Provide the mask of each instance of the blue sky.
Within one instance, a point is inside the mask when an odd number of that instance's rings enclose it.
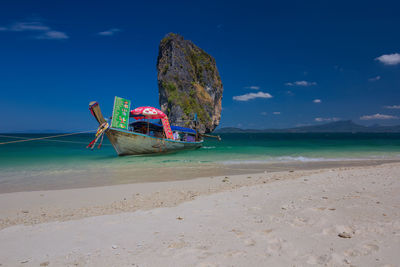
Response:
[[[88,110],[88,101],[98,100],[105,114],[110,116],[114,95],[131,99],[134,106],[152,105],[158,107],[158,95],[156,65],[159,41],[169,32],[179,33],[215,57],[224,86],[223,107],[220,127],[230,126],[246,128],[280,128],[318,124],[347,118],[365,125],[376,124],[391,125],[400,124],[400,29],[399,3],[394,1],[183,1],[34,1],[3,0],[0,4],[0,100],[1,132],[55,129],[61,131],[87,130],[97,127]]]

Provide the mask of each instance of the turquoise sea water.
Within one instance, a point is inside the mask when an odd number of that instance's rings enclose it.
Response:
[[[46,141],[35,141],[0,145],[0,185],[9,185],[16,181],[20,184],[38,182],[43,175],[49,177],[61,172],[66,173],[80,171],[80,175],[86,170],[100,169],[105,170],[120,170],[129,169],[133,171],[146,168],[146,174],[154,171],[163,167],[169,168],[190,166],[191,168],[213,164],[228,166],[239,164],[286,162],[302,162],[375,159],[400,159],[400,134],[360,134],[319,133],[307,134],[291,134],[273,133],[265,134],[260,133],[256,134],[221,134],[222,142],[212,139],[206,140],[202,148],[192,151],[185,151],[171,154],[142,156],[130,156],[118,157],[106,137],[102,148],[93,150],[86,149],[86,145],[93,139],[93,134],[84,134],[57,138]],[[15,134],[14,137],[34,138],[44,136],[44,134]],[[0,143],[20,139],[2,136],[0,138]],[[50,178],[43,179],[42,184],[47,184]],[[82,180],[78,177],[74,180],[75,184]],[[60,178],[51,178],[55,180]]]
[[[281,161],[314,161],[360,159],[385,159],[400,158],[400,134],[344,134],[338,133],[314,134],[292,134],[272,133],[266,134],[259,133],[255,134],[221,134],[222,142],[211,139],[206,140],[203,147],[197,150],[154,156],[131,156],[117,157],[116,153],[106,138],[101,149],[86,149],[86,145],[93,139],[93,135],[85,134],[55,138],[48,141],[36,141],[17,143],[5,145],[0,145],[0,170],[17,169],[21,170],[48,169],[54,168],[61,169],[91,166],[104,166],[115,167],[136,164],[143,166],[185,164],[189,163],[198,164],[209,162],[215,162],[223,164],[272,162]],[[11,136],[33,138],[44,136],[43,134],[19,134],[7,135]],[[0,136],[0,143],[20,139]]]

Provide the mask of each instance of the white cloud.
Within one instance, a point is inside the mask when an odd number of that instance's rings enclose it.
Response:
[[[69,37],[66,33],[59,31],[53,30],[42,22],[38,20],[32,20],[34,21],[17,22],[7,27],[0,27],[0,31],[21,32],[35,32],[40,35],[37,35],[33,37],[36,39],[48,39],[55,40],[68,39]]]
[[[258,86],[249,86],[245,87],[247,89],[258,90],[261,88]]]
[[[336,117],[330,118],[324,118],[318,117],[314,119],[316,120],[314,121],[321,122],[327,122],[338,121],[341,119]]]
[[[381,76],[377,75],[379,76],[373,77],[368,79],[368,81],[372,82],[377,81],[381,79]]]
[[[386,65],[395,65],[400,64],[400,54],[398,53],[395,53],[391,54],[385,54],[380,56],[374,59]]]
[[[269,93],[259,92],[257,93],[250,93],[242,95],[236,96],[233,97],[233,100],[240,101],[248,101],[252,99],[261,98],[272,98],[272,97]]]
[[[267,112],[261,112],[261,115],[266,116],[267,114]]]
[[[105,31],[103,31],[98,33],[98,35],[105,36],[111,36],[123,30],[117,28],[113,28]]]
[[[384,106],[384,108],[389,109],[400,109],[400,105],[394,105],[390,106]]]
[[[315,99],[314,98],[313,103],[320,103],[323,102],[319,99]]]
[[[398,119],[398,117],[397,116],[387,115],[376,113],[378,114],[370,115],[365,115],[360,117],[361,120],[376,120],[380,119],[378,120],[393,119]]]
[[[67,39],[70,37],[63,32],[57,31],[48,31],[44,33],[43,34],[36,37],[38,39],[47,39],[58,40]]]
[[[10,31],[46,31],[50,30],[50,27],[47,26],[42,23],[43,22],[38,21],[35,21],[31,22],[18,22],[12,25],[7,29]]]
[[[304,80],[302,81],[288,82],[284,84],[287,86],[301,86],[305,87],[317,85],[317,84],[318,83],[314,82],[305,81]]]

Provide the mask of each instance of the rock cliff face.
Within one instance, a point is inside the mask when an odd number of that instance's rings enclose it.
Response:
[[[161,40],[159,47],[159,52],[157,63],[159,95],[160,109],[168,115],[171,124],[176,125],[194,128],[193,116],[197,113],[198,121],[197,128],[199,132],[204,133],[212,132],[220,122],[223,87],[216,65],[214,58],[188,40],[184,40],[182,36],[171,33]]]

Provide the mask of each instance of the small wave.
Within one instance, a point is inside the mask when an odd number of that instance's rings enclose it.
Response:
[[[203,146],[202,149],[214,149],[217,147],[213,146]]]
[[[373,158],[317,158],[298,156],[299,157],[287,156],[283,156],[281,157],[277,157],[261,160],[236,160],[224,161],[221,163],[225,165],[246,164],[261,164],[268,163],[287,162],[314,162],[335,161],[340,161],[361,160],[369,160]]]
[[[399,160],[399,155],[392,156],[380,155],[372,155],[365,157],[360,157],[348,158],[344,157],[334,158],[318,158],[299,156],[295,157],[293,156],[289,156],[273,157],[261,160],[238,160],[222,161],[221,163],[225,165],[246,164],[262,164],[267,163],[290,162],[314,162],[337,161],[352,161],[357,160],[355,161],[370,160]]]
[[[333,160],[337,160],[338,159],[324,158],[315,158],[299,156],[298,157],[288,156],[284,156],[282,157],[278,157],[277,160],[280,161],[285,161],[283,162],[289,161],[293,161],[308,162],[312,162],[325,161],[329,160],[329,161]]]

